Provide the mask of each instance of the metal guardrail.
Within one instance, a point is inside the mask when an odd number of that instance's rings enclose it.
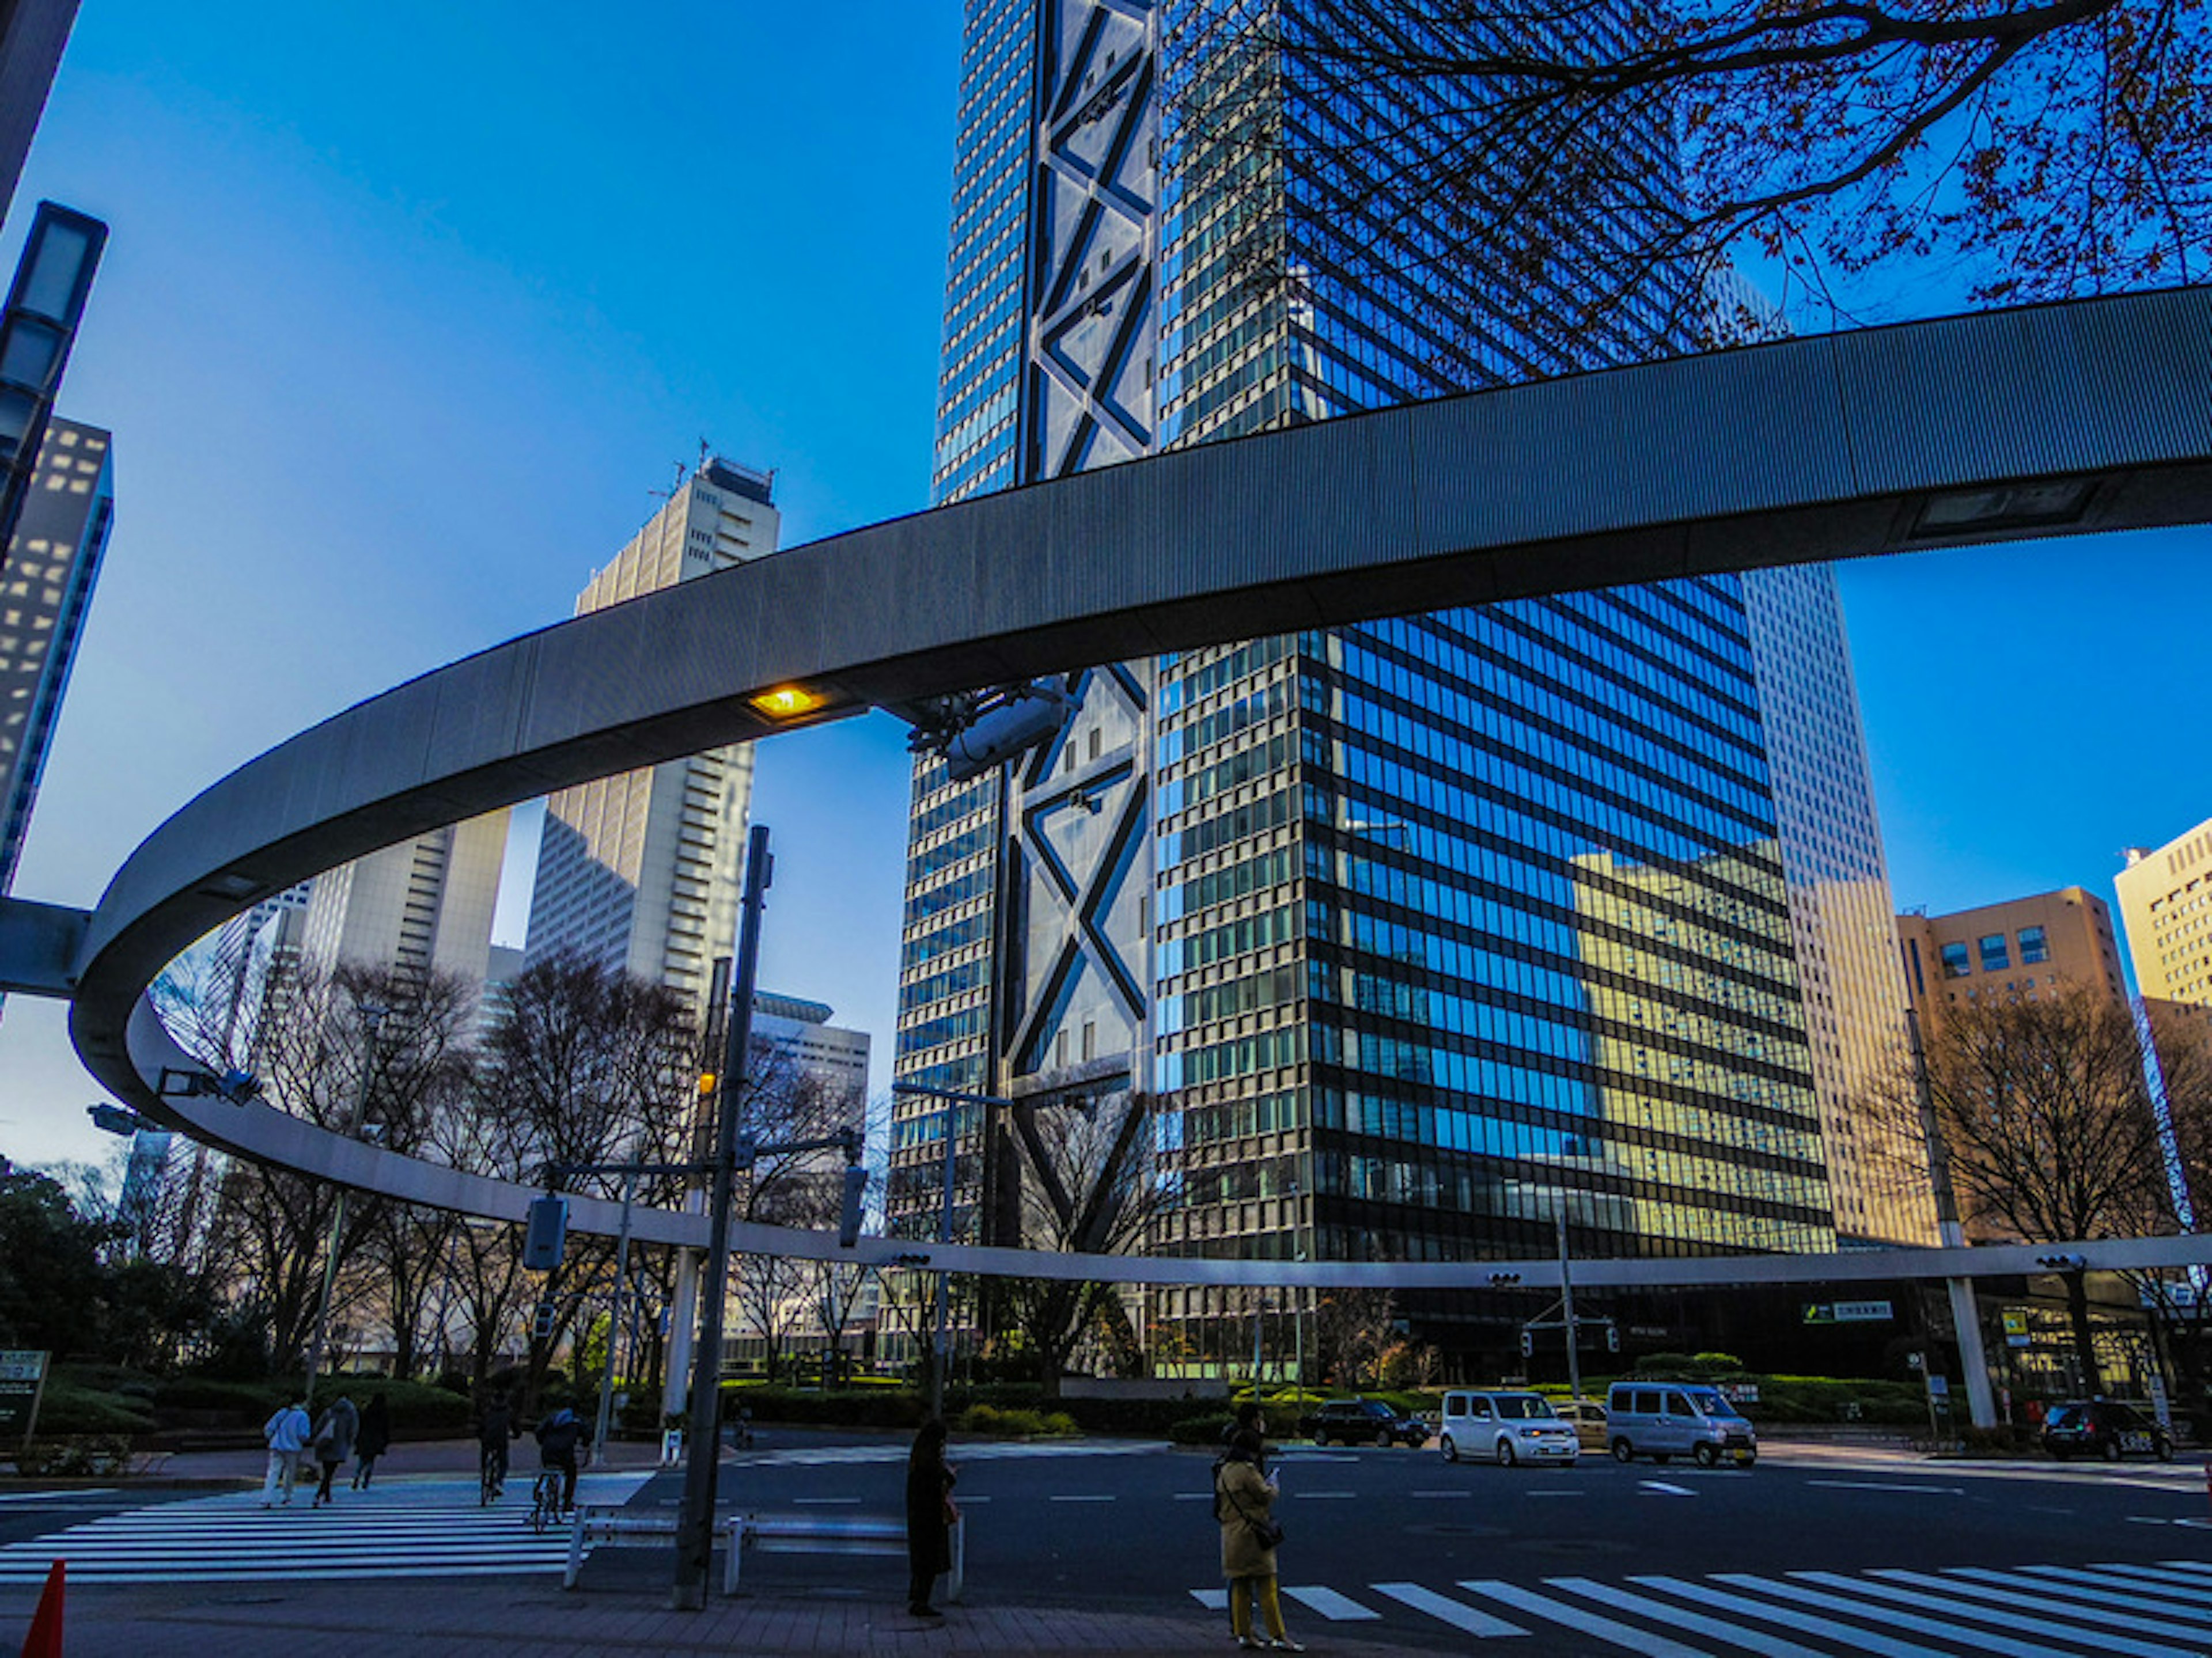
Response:
[[[742,1556],[748,1548],[764,1553],[834,1553],[904,1557],[908,1547],[903,1518],[857,1517],[748,1514],[727,1515],[714,1527],[724,1547],[723,1595],[732,1596],[739,1590]],[[634,1511],[622,1506],[580,1504],[572,1528],[563,1588],[574,1588],[588,1547],[621,1546],[678,1537],[678,1522],[676,1514]],[[964,1586],[965,1515],[950,1528],[951,1568],[947,1576],[945,1599],[958,1603]]]

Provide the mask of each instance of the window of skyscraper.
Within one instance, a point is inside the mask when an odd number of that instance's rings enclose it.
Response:
[[[1962,942],[1945,943],[1942,947],[1944,977],[1959,978],[1967,976],[1972,971],[1968,946]]]
[[[1978,942],[1981,970],[1986,974],[2006,970],[2009,965],[2008,941],[2006,935],[2000,933],[1981,937]]]
[[[2021,929],[2017,936],[2022,965],[2033,964],[2046,961],[2049,956],[2045,931],[2042,926],[2033,926]]]

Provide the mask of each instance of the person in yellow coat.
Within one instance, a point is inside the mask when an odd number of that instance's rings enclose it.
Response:
[[[1304,1650],[1285,1633],[1279,1598],[1277,1548],[1283,1536],[1272,1515],[1279,1487],[1264,1467],[1264,1443],[1258,1431],[1245,1427],[1236,1430],[1215,1470],[1215,1512],[1222,1530],[1222,1565],[1227,1585],[1232,1631],[1243,1649]],[[1254,1602],[1257,1602],[1270,1637],[1263,1641],[1254,1633]]]

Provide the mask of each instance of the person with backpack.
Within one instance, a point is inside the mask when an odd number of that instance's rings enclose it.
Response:
[[[313,1505],[334,1503],[332,1482],[337,1467],[352,1456],[360,1419],[358,1411],[349,1396],[340,1395],[324,1412],[315,1425],[312,1442],[321,1474]]]
[[[541,1464],[545,1468],[560,1470],[562,1474],[562,1506],[564,1514],[574,1510],[580,1449],[589,1446],[591,1436],[582,1422],[571,1409],[564,1406],[552,1412],[539,1423],[534,1433],[541,1450]]]
[[[283,1503],[289,1506],[299,1472],[301,1455],[310,1442],[312,1430],[305,1399],[280,1407],[264,1424],[264,1435],[269,1450],[261,1507],[270,1508],[281,1486]]]
[[[1277,1550],[1283,1538],[1282,1529],[1273,1519],[1273,1507],[1279,1488],[1264,1467],[1264,1441],[1251,1427],[1236,1430],[1227,1448],[1215,1465],[1214,1510],[1222,1532],[1222,1568],[1227,1582],[1231,1628],[1241,1649],[1304,1650],[1286,1634],[1279,1604]],[[1254,1632],[1254,1607],[1255,1601],[1265,1620],[1270,1638],[1262,1641]]]

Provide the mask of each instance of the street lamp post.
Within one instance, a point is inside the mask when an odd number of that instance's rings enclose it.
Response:
[[[1910,1048],[1942,1243],[1947,1248],[1962,1248],[1966,1242],[1946,1145],[1936,1111],[1932,1088],[1917,1009],[1906,1007]],[[1955,1277],[1945,1280],[1972,1423],[1977,1428],[1994,1427],[1998,1418],[1980,1331],[1978,1305],[1971,1278]]]
[[[325,1244],[323,1270],[310,1344],[307,1355],[302,1396],[311,1401],[325,1352],[329,1316],[350,1188],[339,1186]],[[357,1137],[365,1121],[378,1054],[381,1024],[390,1010],[364,1003],[357,1008],[367,1029],[362,1077],[344,1132],[349,1139]]]

